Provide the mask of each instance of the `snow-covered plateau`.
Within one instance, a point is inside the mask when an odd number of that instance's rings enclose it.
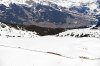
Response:
[[[89,29],[81,29],[69,30],[65,32],[59,34],[59,37],[58,35],[50,36],[44,36],[42,37],[35,34],[37,33],[28,31],[25,30],[23,32],[20,28],[20,30],[13,28],[1,23],[0,28],[0,66],[100,66],[100,39],[99,37],[95,37],[91,36],[79,38],[77,37],[66,36],[64,37],[62,36],[61,38],[61,35],[65,35],[72,32],[75,34],[78,34],[79,32],[79,36],[82,32],[85,33],[94,32],[96,31],[96,33],[100,34],[99,30],[94,30],[93,31]]]

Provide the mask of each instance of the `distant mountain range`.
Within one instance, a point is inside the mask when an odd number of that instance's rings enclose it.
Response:
[[[0,0],[0,22],[7,23],[22,25],[34,25],[42,27],[57,28],[75,28],[84,27],[88,27],[95,24],[95,25],[98,24],[99,26],[100,22],[99,18],[100,16],[100,1],[94,0],[89,1],[87,0],[88,1],[80,0],[56,0],[58,1],[54,0]]]

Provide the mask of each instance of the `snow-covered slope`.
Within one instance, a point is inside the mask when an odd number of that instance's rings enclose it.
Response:
[[[36,32],[32,32],[24,30],[14,28],[6,25],[7,24],[0,23],[0,36],[7,37],[38,37],[38,35],[36,35]]]
[[[82,4],[82,3],[86,3],[91,6],[92,4],[93,6],[97,1],[98,0],[0,0],[0,3],[2,3],[6,5],[10,4],[11,3],[25,4],[26,4],[26,1],[28,1],[33,2],[31,1],[38,3],[44,3],[42,4],[47,3],[51,2],[59,5],[62,6],[66,7],[74,5],[78,5],[78,6]],[[95,7],[94,5],[93,7],[91,8]]]
[[[96,29],[92,29],[89,28],[85,29],[78,29],[68,30],[59,34],[56,35],[59,37],[65,37],[69,36],[76,37],[91,37],[100,38],[100,30]]]
[[[88,66],[86,65],[95,66],[100,66],[100,39],[98,38],[89,37],[77,38],[68,36],[64,37],[56,37],[55,35],[53,36],[47,36],[41,37],[37,36],[35,32],[30,32],[25,30],[23,31],[20,29],[18,30],[12,27],[7,26],[6,24],[0,23],[0,66]],[[95,34],[96,33],[100,33],[98,29],[98,31],[93,30],[93,31],[89,29],[82,29],[78,30],[70,30],[67,32],[66,30],[65,34],[64,33],[58,34],[61,35],[61,34],[66,35],[68,32],[68,35],[70,31],[72,33],[77,32],[74,34],[81,34],[81,32],[84,33],[95,32],[94,34],[94,35],[99,36]],[[37,37],[38,38],[33,38],[33,37]],[[9,37],[11,38],[8,38]]]
[[[18,38],[19,37],[13,38],[8,38],[0,37],[0,66],[90,66],[88,65],[93,66],[100,66],[100,40],[97,38],[79,38],[65,37],[61,37],[45,36],[47,37],[31,38],[26,38],[22,37]]]
[[[30,38],[34,37],[38,37],[40,36],[36,34],[38,33],[34,32],[28,31],[24,29],[19,28],[15,28],[7,25],[3,23],[0,23],[0,36],[5,37],[30,37]],[[60,33],[56,35],[52,35],[58,37],[69,37],[67,36],[76,37],[89,37],[100,38],[100,30],[98,29],[90,29],[93,28],[92,26],[91,28],[77,29],[67,30],[64,32]]]
[[[34,2],[39,3],[46,5],[49,5],[51,3],[57,4],[57,5],[69,8],[72,6],[79,6],[84,3],[85,4],[91,9],[96,9],[98,7],[97,0],[0,0],[1,5],[2,4],[6,4],[4,5],[9,6],[10,3],[23,4],[29,5],[27,2],[32,3]],[[31,5],[33,4],[29,4]]]

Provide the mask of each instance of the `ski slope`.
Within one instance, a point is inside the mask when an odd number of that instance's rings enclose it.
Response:
[[[90,66],[100,66],[100,37],[94,37],[99,35],[99,30],[93,30],[93,31],[89,29],[81,29],[69,30],[59,34],[58,38],[57,35],[51,36],[42,36],[44,37],[38,36],[35,32],[25,31],[27,30],[16,29],[12,27],[10,27],[5,24],[1,23],[0,26],[0,66]],[[76,38],[75,36],[71,37],[72,36],[64,36],[67,34],[74,33],[76,36],[77,34],[81,35],[81,33],[85,34],[89,34],[90,32],[94,35],[96,36],[92,37],[80,37]],[[98,35],[94,34],[98,32]]]
[[[29,38],[22,37],[18,38],[19,37],[15,38],[13,38],[9,37],[11,38],[0,37],[0,66],[90,66],[88,65],[93,66],[100,66],[100,39],[96,38],[81,38],[65,37],[58,37],[49,36],[45,37]]]

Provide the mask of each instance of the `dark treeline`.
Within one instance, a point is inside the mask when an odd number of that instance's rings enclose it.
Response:
[[[35,32],[33,31],[37,32],[38,35],[42,36],[49,35],[53,35],[57,34],[61,32],[64,32],[66,30],[63,28],[51,28],[45,27],[41,27],[34,25],[20,25],[16,24],[18,25],[14,24],[7,24],[8,26],[13,27],[17,29],[28,30],[28,31],[32,31]]]

